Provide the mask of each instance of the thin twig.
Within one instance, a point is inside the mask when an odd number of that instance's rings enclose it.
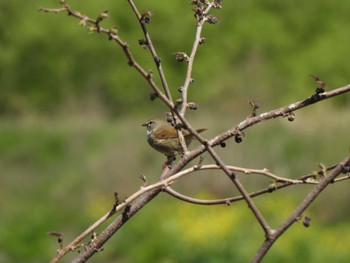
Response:
[[[270,232],[270,235],[266,236],[266,239],[255,256],[252,262],[257,263],[261,261],[266,254],[277,239],[294,223],[300,218],[302,214],[321,193],[329,184],[333,182],[336,177],[343,172],[343,167],[350,166],[350,156],[348,156],[334,168],[330,174],[323,177],[319,184],[317,184],[314,188],[304,199],[298,206],[290,216],[279,226],[274,230]]]
[[[244,198],[252,212],[260,224],[264,231],[266,235],[269,235],[270,229],[270,227],[260,211],[256,206],[252,199],[241,183],[236,176],[236,174],[228,169],[228,167],[224,164],[223,160],[219,157],[212,147],[208,144],[205,146],[212,157],[221,168],[224,173],[229,177],[238,190]]]
[[[212,7],[214,3],[208,3],[206,8],[203,12],[201,18],[198,19],[196,28],[196,32],[195,37],[190,56],[188,57],[188,61],[187,70],[184,84],[183,84],[181,93],[182,93],[181,103],[181,107],[180,112],[176,112],[180,115],[184,117],[186,112],[188,101],[188,92],[189,86],[193,80],[192,75],[193,65],[194,61],[200,41],[201,37],[201,33],[203,28],[203,24],[205,23],[207,19],[206,16]],[[188,153],[187,148],[184,137],[181,131],[179,129],[178,134],[179,140],[183,150],[183,153],[186,154]]]
[[[164,72],[162,68],[160,57],[158,56],[153,44],[150,36],[147,29],[145,21],[143,20],[141,15],[133,1],[134,0],[128,0],[129,3],[139,22],[141,26],[145,36],[147,45],[151,53],[157,67],[162,84],[163,87],[167,98],[173,105],[173,101],[172,98]],[[173,108],[172,104],[167,106],[171,106],[171,110]]]
[[[213,3],[208,3],[208,6],[207,6],[198,22],[197,21],[196,32],[194,42],[192,48],[191,53],[188,59],[188,63],[185,81],[182,87],[182,104],[180,112],[180,113],[184,117],[186,112],[188,99],[188,90],[189,86],[192,81],[192,75],[193,65],[196,53],[200,42],[203,25],[206,21],[207,20],[206,16],[212,7]]]
[[[65,12],[68,10],[65,8],[45,8],[41,7],[37,10],[39,11],[49,13],[56,13]]]
[[[128,43],[122,40],[113,30],[105,28],[98,24],[98,30],[93,31],[99,33],[107,34],[109,39],[115,41],[119,45],[120,45],[128,60],[128,64],[136,69],[140,73],[142,77],[146,79],[150,86],[153,90],[164,103],[170,108],[174,108],[174,105],[171,99],[168,98],[169,95],[164,95],[158,87],[152,78],[151,74],[144,69],[135,59],[130,51]],[[78,11],[71,9],[68,5],[63,8],[56,8],[58,9],[50,8],[39,8],[39,11],[50,13],[67,12],[71,16],[85,22],[81,24],[88,23],[92,24],[96,26],[97,22],[96,20],[89,17],[83,14]]]
[[[196,148],[183,157],[178,163],[167,172],[162,174],[161,179],[163,180],[173,175],[175,176],[179,176],[178,172],[189,162],[202,154],[206,151],[206,147],[202,145]],[[82,239],[91,233],[91,230],[96,228],[96,226],[102,224],[100,223],[106,221],[106,214],[90,227],[86,231],[73,241],[61,251],[59,253],[56,258],[58,258],[57,260],[76,247],[76,245],[80,243]],[[282,116],[284,111],[289,111],[289,106],[261,114],[255,118],[255,120],[253,124],[249,121],[245,120],[244,122],[240,124],[242,128],[247,128],[253,125],[262,121],[256,118],[260,116],[264,116],[265,120],[272,119],[275,114],[277,110],[280,116]],[[217,145],[221,142],[233,136],[233,131],[237,128],[234,127],[210,140],[208,140],[208,144],[213,145],[211,146]],[[328,98],[348,92],[350,89],[350,85],[348,85],[343,87],[327,92],[326,97]],[[133,197],[140,198],[148,192],[146,190],[144,194],[139,196],[138,192],[131,196]],[[308,105],[304,105],[294,110],[297,110],[307,106]],[[118,224],[119,220],[120,219],[116,219],[113,223]],[[117,206],[117,210],[122,208],[122,206]],[[123,207],[129,203],[122,203]],[[170,183],[172,179],[176,179],[175,177],[168,180]],[[185,124],[188,121],[184,119]],[[184,170],[183,173],[189,172]],[[130,217],[134,216],[130,213]],[[307,175],[310,177],[314,175]],[[56,260],[51,262],[57,262]],[[143,204],[146,205],[146,203]]]
[[[286,187],[293,186],[300,184],[316,185],[320,181],[315,179],[315,175],[319,175],[323,172],[314,172],[314,173],[302,176],[294,180],[277,176],[272,174],[265,169],[260,170],[256,169],[251,169],[239,167],[231,166],[227,166],[230,170],[234,171],[243,172],[244,174],[248,174],[253,173],[263,175],[275,179],[276,183],[271,184],[266,188],[250,193],[250,197],[255,197],[264,194],[273,192]],[[203,205],[210,205],[231,204],[231,203],[243,200],[244,196],[228,197],[221,199],[214,199],[206,200],[190,197],[186,195],[179,193],[169,186],[163,190],[167,193],[180,200],[194,204]],[[214,169],[221,169],[216,165],[203,165],[197,168],[194,165],[195,171],[199,170]],[[350,179],[350,174],[334,179],[332,183],[335,183]],[[331,171],[340,164],[336,164],[326,168],[327,171]],[[193,170],[187,169],[182,172],[191,173]]]
[[[277,182],[289,182],[295,184],[305,183],[305,180],[293,179],[286,178],[278,176],[268,171],[266,168],[262,169],[254,169],[241,167],[229,165],[225,166],[231,171],[240,172],[240,173],[249,174],[253,174],[262,175],[270,178],[275,180]],[[206,170],[215,170],[220,169],[222,168],[218,165],[214,164],[205,164],[207,165],[202,165],[198,167],[197,166],[193,166],[193,171]]]
[[[244,198],[241,194],[241,196],[229,197],[221,199],[213,199],[207,200],[190,197],[186,195],[179,193],[169,186],[163,190],[165,191],[165,192],[178,199],[189,203],[200,205],[220,205],[224,204],[229,205],[232,203],[244,200]],[[297,184],[289,183],[281,183],[283,184],[278,184],[273,187],[273,190],[269,187],[251,193],[248,195],[252,198],[261,195],[273,192],[280,189],[290,186],[296,185]]]
[[[132,0],[128,0],[140,22],[146,38],[146,40],[157,66],[165,93],[163,94],[153,80],[151,74],[143,69],[134,59],[127,43],[121,39],[114,30],[101,27],[100,22],[96,19],[92,19],[72,9],[67,5],[62,8],[55,9],[41,8],[40,11],[53,13],[66,12],[73,17],[80,19],[83,25],[87,23],[94,25],[92,30],[96,32],[106,34],[109,39],[113,40],[120,45],[126,56],[130,66],[133,66],[147,81],[151,87],[158,96],[164,102],[186,127],[203,144],[192,151],[185,154],[171,169],[167,168],[164,170],[161,176],[162,181],[152,185],[144,187],[135,193],[98,220],[66,247],[62,249],[52,262],[56,262],[69,251],[74,249],[91,230],[102,224],[112,215],[124,209],[124,212],[120,215],[95,239],[87,246],[87,250],[77,257],[74,262],[84,262],[101,248],[106,241],[126,222],[136,213],[156,196],[163,189],[165,189],[179,178],[189,172],[188,170],[181,171],[184,166],[204,152],[208,151],[221,169],[225,172],[236,186],[249,206],[255,216],[264,230],[269,241],[274,236],[275,232],[271,230],[266,221],[254,204],[251,198],[254,193],[249,194],[231,170],[229,166],[226,166],[214,150],[213,147],[234,136],[237,132],[248,128],[260,122],[274,118],[284,116],[292,112],[302,108],[337,95],[343,94],[350,91],[350,85],[327,92],[314,95],[302,101],[297,102],[284,107],[255,116],[250,117],[223,133],[207,141],[196,132],[185,118],[185,109],[181,115],[177,110],[172,100],[165,76],[145,25],[141,20],[141,16],[134,4]],[[194,58],[198,45],[197,41],[202,29],[197,27],[196,37],[192,50],[193,57],[188,69],[185,82],[186,89],[183,96],[183,108],[187,101],[187,91],[191,77]],[[285,187],[294,183],[290,181],[284,181],[280,187]],[[348,176],[335,179],[335,175],[332,181],[339,180],[346,180]],[[274,241],[271,243],[264,243],[268,250]],[[281,178],[270,174],[275,180]],[[311,177],[305,177],[304,183]],[[323,181],[314,188],[322,184]],[[314,199],[310,199],[310,204]]]

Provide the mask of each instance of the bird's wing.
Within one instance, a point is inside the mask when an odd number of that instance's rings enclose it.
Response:
[[[164,129],[154,131],[154,136],[159,139],[173,138],[177,138],[178,137],[176,129],[170,126],[171,127],[162,128]]]

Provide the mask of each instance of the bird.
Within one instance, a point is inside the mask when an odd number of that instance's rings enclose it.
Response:
[[[182,153],[182,148],[178,136],[177,130],[173,126],[166,122],[162,120],[158,119],[152,119],[141,125],[147,127],[147,140],[150,146],[163,154],[169,158],[167,159],[175,159],[175,156]],[[187,147],[191,142],[193,138],[194,140],[194,135],[185,129],[183,130],[183,134]],[[203,132],[207,130],[206,128],[202,128],[195,130],[199,133]]]

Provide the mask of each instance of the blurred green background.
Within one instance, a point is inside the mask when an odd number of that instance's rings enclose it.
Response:
[[[79,21],[64,14],[46,14],[37,12],[39,7],[59,7],[58,1],[15,1],[0,1],[0,207],[0,262],[48,262],[58,247],[56,240],[45,235],[50,231],[63,231],[66,244],[113,206],[113,192],[117,191],[122,198],[136,191],[143,184],[138,175],[143,172],[150,182],[155,182],[159,176],[164,158],[147,146],[144,129],[139,124],[152,117],[162,118],[167,110],[159,100],[149,101],[150,87],[129,65],[120,48],[104,36],[90,33],[79,25]],[[217,25],[206,25],[203,32],[208,42],[199,47],[193,75],[195,80],[188,97],[199,105],[199,110],[187,114],[196,127],[209,127],[205,135],[210,138],[236,124],[250,114],[247,97],[261,104],[260,113],[311,96],[316,86],[309,74],[317,75],[327,83],[326,90],[349,84],[350,2],[346,0],[295,1],[257,0],[242,1],[224,1],[222,10],[213,12],[221,18]],[[216,262],[249,262],[264,239],[263,233],[244,203],[235,203],[230,206],[202,207],[186,204],[162,194],[131,220],[90,262]],[[226,148],[217,150],[228,164],[253,168],[268,168],[278,175],[294,178],[318,169],[317,164],[332,165],[349,153],[349,112],[350,98],[349,94],[297,111],[295,122],[279,119],[260,124],[246,131],[246,137],[240,145],[228,140]],[[307,212],[312,219],[310,229],[296,224],[282,236],[266,257],[265,262],[349,262],[349,185],[346,181],[329,187]],[[149,1],[135,1],[141,11],[151,10],[154,14],[148,28],[160,57],[174,97],[178,96],[177,89],[184,81],[185,65],[175,61],[173,53],[177,51],[190,52],[195,30],[195,22],[189,1]],[[71,6],[93,17],[108,8],[110,18],[102,23],[106,26],[117,26],[121,38],[128,42],[138,62],[146,68],[156,71],[148,52],[137,44],[143,36],[134,15],[126,1],[84,1],[70,0]],[[220,172],[202,172],[179,181],[175,188],[191,196],[206,198],[215,198],[238,195],[233,186]],[[273,227],[288,216],[312,187],[297,186],[254,199]],[[251,175],[240,175],[241,179],[250,191],[266,187],[271,181]],[[68,262],[75,255],[70,255],[61,262]],[[212,163],[208,155],[204,162]]]

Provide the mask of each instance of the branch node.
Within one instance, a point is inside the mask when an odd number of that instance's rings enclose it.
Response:
[[[149,70],[147,74],[147,78],[149,79],[153,78],[153,71],[151,70]]]
[[[119,197],[118,194],[119,196],[118,192],[114,192],[114,199],[115,201],[113,206],[110,212],[110,214],[111,216],[114,212],[115,214],[116,208],[120,203]]]
[[[259,107],[261,106],[254,101],[249,98],[247,98],[247,100],[250,105],[252,109],[252,112],[251,117],[255,117],[257,114],[257,109],[261,108]]]
[[[155,55],[154,60],[157,66],[159,66],[161,62],[161,61],[160,57],[156,56]]]
[[[270,183],[267,189],[268,192],[271,193],[277,190],[277,184],[275,183]]]
[[[136,63],[132,60],[129,60],[128,63],[129,66],[134,66],[135,64]]]
[[[154,93],[150,93],[150,100],[153,101],[157,98],[159,97],[158,93],[152,92]]]
[[[206,43],[206,38],[205,37],[201,37],[199,41],[199,45],[203,45],[202,44]]]
[[[189,59],[188,55],[184,52],[174,52],[176,53],[172,53],[174,54],[177,61],[180,62],[186,61],[187,63],[189,60]]]
[[[342,174],[348,174],[350,177],[350,164],[344,164],[346,165],[342,165]]]
[[[236,173],[232,171],[231,171],[230,175],[229,173],[230,178],[234,180],[235,178],[236,180]]]
[[[212,4],[213,4],[213,8],[220,9],[222,8],[221,4],[222,0],[214,0]]]
[[[129,213],[131,209],[131,205],[130,204],[126,204],[125,208],[122,214],[122,219],[123,221],[127,221],[129,218]]]
[[[143,182],[143,186],[141,187],[146,187],[148,184],[146,176],[145,177],[144,173],[140,173],[140,177]]]
[[[308,216],[304,216],[303,220],[303,224],[305,227],[309,227],[311,223],[311,218]]]
[[[203,141],[203,145],[207,148],[210,146],[209,141],[207,139]]]
[[[198,109],[198,105],[194,102],[188,102],[187,104],[187,108],[189,108],[191,110],[197,110]]]
[[[143,49],[146,49],[148,45],[148,44],[147,40],[143,39],[139,39],[138,42],[140,46],[142,46]]]
[[[112,26],[114,27],[110,28],[108,33],[110,34],[108,35],[118,35],[118,30],[116,26]]]
[[[56,237],[59,244],[59,249],[57,250],[58,252],[63,249],[63,234],[59,232],[48,232],[47,235],[52,237]]]
[[[144,12],[141,16],[140,20],[141,24],[149,24],[151,20],[151,18],[153,15],[154,14],[150,11],[145,11],[147,12]]]
[[[96,22],[94,23],[98,24],[108,17],[108,12],[110,11],[106,10],[104,11],[96,18]]]
[[[241,143],[243,140],[242,136],[243,137],[245,136],[245,133],[244,132],[240,130],[236,130],[234,138],[236,143]]]
[[[206,22],[208,22],[210,24],[214,24],[218,23],[219,19],[219,17],[209,14],[206,16]]]

